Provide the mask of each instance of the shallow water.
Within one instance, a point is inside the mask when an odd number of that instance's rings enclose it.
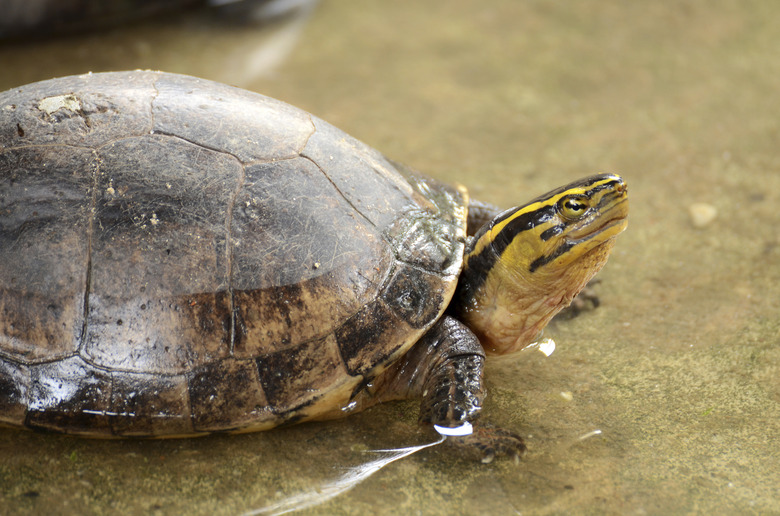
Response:
[[[154,68],[197,75],[263,92],[313,112],[396,159],[442,179],[464,183],[480,198],[507,207],[591,172],[619,171],[629,183],[632,217],[596,287],[603,305],[572,320],[557,321],[547,332],[558,344],[551,357],[532,350],[493,361],[488,368],[490,393],[485,418],[525,435],[530,451],[519,464],[505,460],[486,465],[463,461],[440,445],[393,462],[345,493],[303,512],[309,514],[670,514],[780,514],[780,167],[778,111],[780,6],[768,1],[664,2],[583,1],[575,3],[457,0],[445,3],[363,1],[358,11],[355,3],[334,0],[320,4],[306,20],[237,29],[192,15],[58,40],[0,46],[0,90],[55,76],[113,69]],[[423,444],[432,438],[417,428],[415,402],[386,404],[341,421],[303,425],[260,434],[163,441],[97,441],[0,429],[0,513],[242,514],[331,482],[352,467],[375,459],[367,450]],[[703,228],[694,225],[688,208],[702,202],[717,209],[717,217]]]

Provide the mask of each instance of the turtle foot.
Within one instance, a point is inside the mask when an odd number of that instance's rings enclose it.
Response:
[[[582,312],[595,309],[599,306],[600,302],[599,298],[593,286],[599,283],[600,279],[595,279],[588,283],[579,294],[575,297],[570,305],[562,310],[557,316],[559,319],[571,319],[578,316]]]
[[[475,426],[472,434],[466,436],[448,437],[446,443],[457,448],[463,455],[483,463],[489,463],[498,457],[511,457],[516,463],[524,455],[527,449],[523,439],[517,434],[499,427],[487,426]]]

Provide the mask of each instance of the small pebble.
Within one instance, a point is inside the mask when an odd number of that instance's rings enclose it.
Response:
[[[692,224],[697,228],[702,228],[712,223],[717,216],[717,210],[713,205],[706,203],[695,203],[690,205],[688,209]]]

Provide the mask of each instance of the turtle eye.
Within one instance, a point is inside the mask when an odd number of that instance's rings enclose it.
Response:
[[[581,218],[588,210],[590,206],[589,199],[583,196],[568,196],[561,199],[558,204],[559,211],[564,218],[571,220],[575,220]]]

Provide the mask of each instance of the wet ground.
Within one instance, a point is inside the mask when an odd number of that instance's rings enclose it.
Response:
[[[444,3],[362,1],[357,3],[332,0],[321,3],[307,20],[240,29],[194,17],[158,21],[58,40],[0,46],[0,90],[54,76],[104,70],[151,68],[198,75],[266,93],[313,112],[396,159],[440,178],[465,184],[481,199],[508,206],[581,176],[598,171],[620,171],[630,185],[631,220],[597,286],[603,305],[572,320],[557,321],[547,332],[558,344],[551,357],[533,350],[491,362],[488,368],[490,393],[485,418],[525,435],[530,451],[519,464],[505,460],[486,465],[464,461],[440,445],[396,461],[307,514],[780,514],[780,122],[779,6],[770,1],[674,2],[581,1],[577,3],[457,0]],[[303,492],[331,493],[329,483],[378,456],[366,450],[417,445],[431,438],[417,429],[415,402],[401,402],[378,407],[344,420],[250,435],[164,441],[97,441],[0,429],[0,514],[243,514]],[[689,211],[701,202],[716,218],[696,221]]]

